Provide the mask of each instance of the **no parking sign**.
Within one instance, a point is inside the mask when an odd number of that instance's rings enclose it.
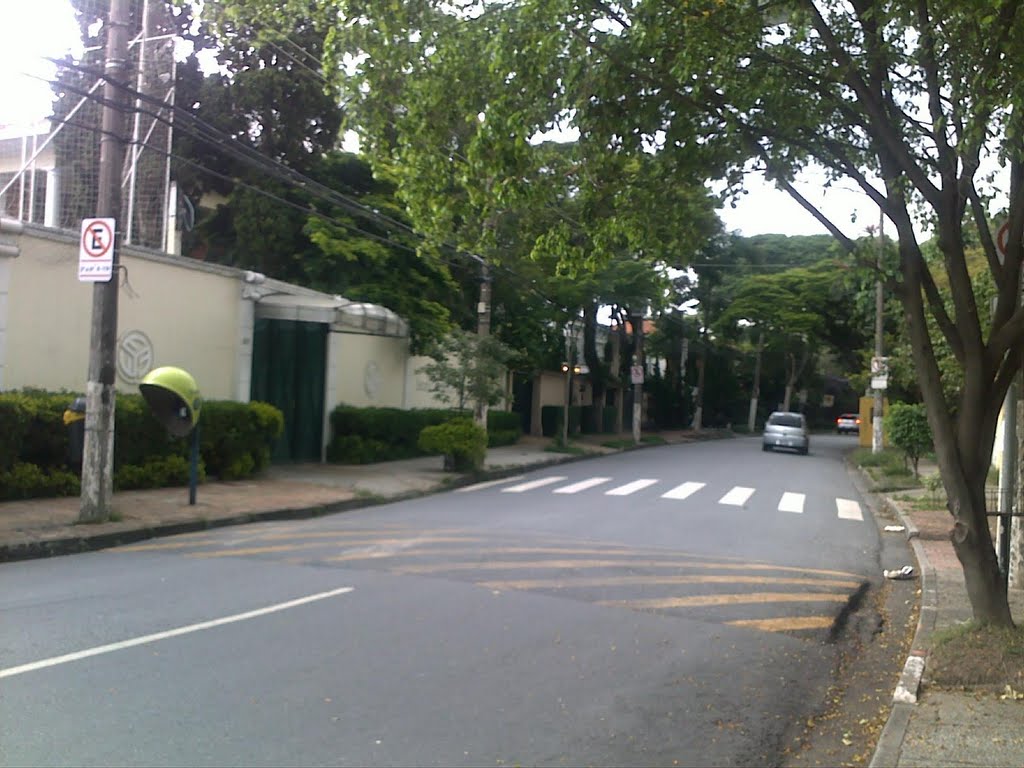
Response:
[[[107,282],[112,278],[115,229],[115,220],[111,218],[91,218],[82,220],[81,227],[78,279],[83,282]]]

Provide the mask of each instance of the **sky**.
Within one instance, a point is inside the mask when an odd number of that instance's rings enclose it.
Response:
[[[0,81],[4,98],[0,102],[0,125],[27,125],[40,122],[49,115],[52,94],[46,81],[54,75],[54,66],[45,57],[58,57],[80,48],[77,26],[68,0],[7,0],[5,11],[8,33],[0,50]],[[768,233],[799,235],[826,233],[824,228],[786,194],[765,183],[759,175],[749,174],[745,181],[746,193],[735,208],[727,206],[719,211],[726,229],[747,236]],[[817,205],[851,237],[859,236],[878,221],[878,208],[850,184],[825,191],[822,177],[810,177],[798,186],[800,192]]]

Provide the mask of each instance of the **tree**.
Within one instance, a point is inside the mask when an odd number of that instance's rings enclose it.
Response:
[[[911,463],[915,478],[918,478],[918,465],[920,457],[932,447],[932,438],[923,404],[893,403],[885,417],[885,430],[893,444],[900,449]]]
[[[1017,299],[1024,254],[1024,76],[1024,10],[1018,0],[853,0],[843,3],[803,0],[777,4],[735,0],[622,4],[568,0],[523,0],[512,5],[482,3],[457,9],[442,0],[422,1],[372,10],[364,3],[322,3],[335,11],[333,57],[367,54],[361,66],[371,81],[364,93],[367,113],[378,118],[373,142],[394,141],[391,123],[413,115],[431,149],[402,155],[409,175],[425,186],[458,186],[467,172],[479,181],[460,209],[429,210],[440,195],[416,193],[415,219],[487,223],[519,186],[517,167],[537,126],[571,125],[578,129],[580,150],[590,156],[638,157],[655,153],[681,186],[696,178],[722,178],[735,191],[752,162],[815,217],[845,249],[856,252],[856,241],[802,194],[792,180],[812,164],[864,191],[895,227],[900,266],[889,287],[899,297],[953,519],[953,539],[975,616],[980,623],[1013,624],[987,522],[984,489],[999,408],[1024,352],[1024,312]],[[986,186],[986,163],[1003,166],[1009,178],[1008,252],[1000,262],[990,219],[992,186]],[[978,309],[965,259],[967,232],[973,228],[997,290],[996,311],[988,318]],[[963,375],[955,409],[947,409],[934,344],[945,338]],[[922,219],[933,227],[942,262],[928,263],[914,227]],[[286,13],[290,3],[235,0],[253,11]],[[944,271],[950,288],[951,312],[937,290],[936,271]],[[437,152],[437,147],[460,147],[465,164]],[[416,133],[407,132],[404,145],[419,145]],[[430,129],[433,120],[447,126],[441,135]],[[453,136],[468,136],[471,143],[453,142]]]
[[[512,351],[493,336],[482,337],[475,334],[456,329],[437,345],[432,355],[433,361],[422,367],[419,372],[427,376],[431,383],[431,390],[441,402],[452,405],[460,411],[473,404],[480,402],[495,405],[506,393],[503,378],[506,363],[512,355]]]

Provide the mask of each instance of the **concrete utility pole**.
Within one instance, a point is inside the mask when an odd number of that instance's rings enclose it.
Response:
[[[481,277],[480,296],[477,310],[478,314],[478,336],[481,343],[490,335],[491,315],[491,292],[492,286],[489,268],[486,262],[477,257],[481,265]],[[474,407],[474,422],[486,430],[487,426],[488,402],[481,400],[477,400]]]
[[[113,263],[111,280],[94,283],[88,379],[86,390],[86,416],[81,489],[80,522],[96,522],[109,518],[111,510],[114,431],[119,249],[115,231],[111,247]],[[107,38],[97,201],[97,218],[119,218],[121,211],[121,189],[120,178],[125,156],[124,133],[128,90],[124,87],[127,64],[129,0],[112,0],[107,25]]]
[[[637,313],[634,317],[634,334],[635,338],[634,359],[634,368],[639,368],[641,375],[633,377],[632,436],[635,444],[639,444],[641,440],[641,431],[643,388],[644,355],[643,344],[644,340],[643,323],[643,315]]]
[[[879,240],[877,260],[877,266],[879,273],[876,283],[875,356],[880,360],[883,356],[883,318],[884,306],[883,283],[881,277],[881,273],[883,262],[884,240],[884,216],[880,211],[879,226]],[[872,426],[872,453],[877,454],[883,450],[883,390],[879,388],[874,388],[874,396]]]

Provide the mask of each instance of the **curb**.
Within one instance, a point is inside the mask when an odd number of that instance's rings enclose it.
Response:
[[[897,765],[910,720],[918,702],[918,695],[927,662],[929,640],[934,630],[937,614],[937,577],[923,547],[919,541],[919,531],[908,518],[904,516],[898,507],[883,497],[886,508],[897,515],[906,529],[906,537],[913,549],[921,575],[921,595],[919,617],[911,648],[892,698],[892,709],[877,743],[875,753],[868,768],[880,768]]]

